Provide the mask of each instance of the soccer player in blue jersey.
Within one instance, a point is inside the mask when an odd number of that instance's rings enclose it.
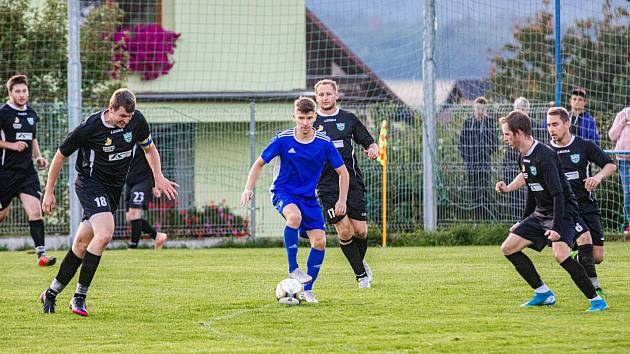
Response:
[[[327,162],[335,169],[339,176],[339,196],[335,206],[335,212],[339,215],[345,214],[349,182],[349,175],[342,158],[330,139],[324,134],[314,130],[313,125],[316,119],[316,104],[311,98],[301,97],[295,101],[293,117],[297,127],[276,134],[253,165],[249,173],[248,179],[241,197],[241,204],[246,205],[252,197],[254,186],[265,164],[278,157],[274,170],[274,181],[270,188],[272,195],[272,202],[278,211],[286,220],[284,239],[288,258],[289,276],[304,284],[305,300],[311,303],[318,303],[312,290],[313,284],[316,280],[324,258],[326,241],[324,220],[315,190],[319,177]],[[305,230],[311,245],[311,249],[307,261],[307,274],[300,269],[297,262],[298,234],[300,227]]]

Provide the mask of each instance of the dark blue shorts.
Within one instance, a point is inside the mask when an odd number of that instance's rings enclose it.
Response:
[[[291,204],[295,204],[301,212],[302,218],[300,229],[305,230],[312,230],[316,229],[325,230],[325,224],[321,208],[317,197],[306,198],[304,197],[291,194],[280,191],[274,191],[272,194],[272,203],[278,212],[282,215],[282,212],[285,206]]]
[[[544,233],[548,230],[551,230],[553,226],[553,217],[535,211],[521,222],[512,233],[533,242],[529,247],[540,252],[547,246],[551,246],[551,242]],[[562,220],[561,230],[559,230],[560,240],[555,242],[563,241],[571,248],[577,235],[587,229],[584,223],[570,213],[569,215]]]

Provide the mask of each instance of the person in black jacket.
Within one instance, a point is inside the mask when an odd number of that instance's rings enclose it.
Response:
[[[491,171],[491,159],[493,154],[498,148],[499,141],[495,122],[491,120],[487,117],[487,100],[483,97],[477,97],[474,102],[474,114],[465,120],[460,136],[458,149],[464,161],[468,178],[468,189],[470,193],[470,202],[473,206],[475,219],[480,220],[492,218],[495,214],[492,200]]]

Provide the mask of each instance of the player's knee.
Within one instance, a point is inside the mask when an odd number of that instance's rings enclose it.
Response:
[[[501,249],[502,253],[506,256],[510,255],[516,252],[515,248],[511,245],[506,242],[505,242],[501,245]]]
[[[354,233],[354,236],[361,239],[366,239],[367,237],[367,231],[365,230],[363,231],[359,231]]]
[[[294,228],[298,228],[302,221],[302,219],[301,215],[296,213],[297,214],[291,214],[286,216],[286,221],[287,225]]]
[[[326,243],[326,239],[325,234],[324,236],[320,236],[314,237],[311,239],[311,246],[316,249],[322,250],[325,249]]]
[[[342,230],[338,230],[338,238],[342,241],[348,241],[352,239],[353,235],[352,231],[348,229],[340,229]]]

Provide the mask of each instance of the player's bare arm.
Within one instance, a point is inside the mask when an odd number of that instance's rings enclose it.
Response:
[[[253,195],[253,189],[258,178],[265,164],[264,160],[259,157],[254,163],[251,168],[249,173],[247,182],[241,196],[240,200],[240,204],[243,206],[247,205],[251,199]]]
[[[48,165],[48,161],[42,156],[37,139],[33,139],[32,142],[32,156],[35,160],[40,170],[45,170]]]
[[[339,197],[337,202],[335,206],[335,213],[338,215],[342,215],[346,213],[346,204],[348,192],[349,184],[349,174],[345,165],[343,165],[338,168],[334,170],[339,174]]]
[[[46,213],[50,214],[56,206],[54,191],[55,185],[66,158],[58,149],[54,156],[50,166],[46,183],[43,200],[42,201],[42,210]]]
[[[153,174],[155,182],[155,187],[160,193],[164,193],[168,199],[175,199],[178,194],[176,188],[180,187],[178,184],[169,180],[163,176],[161,168],[160,156],[155,145],[152,143],[146,147],[143,147],[146,157]]]
[[[607,163],[601,170],[601,171],[594,176],[584,179],[584,184],[587,191],[592,192],[602,181],[610,176],[615,172],[617,168],[614,163]]]
[[[28,148],[28,144],[27,143],[23,141],[11,142],[4,141],[0,141],[0,149],[7,149],[20,152]]]

